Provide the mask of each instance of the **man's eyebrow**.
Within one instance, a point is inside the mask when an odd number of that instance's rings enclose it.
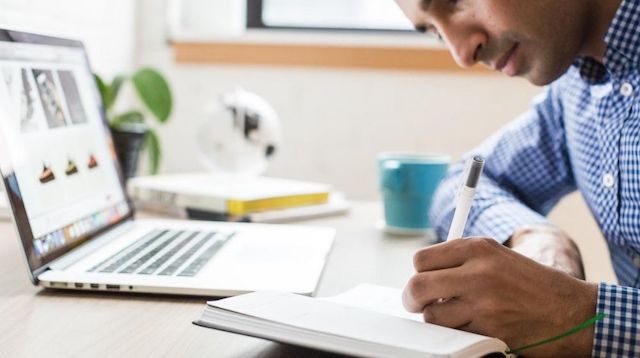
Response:
[[[420,5],[421,10],[427,12],[431,6],[432,0],[421,0]]]

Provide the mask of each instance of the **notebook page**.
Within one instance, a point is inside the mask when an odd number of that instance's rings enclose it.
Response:
[[[303,329],[328,333],[365,341],[374,342],[385,345],[442,355],[451,355],[471,345],[490,339],[486,337],[402,318],[313,298],[287,293],[261,291],[207,303],[211,306]]]
[[[398,289],[370,284],[361,284],[343,293],[330,297],[316,298],[353,307],[356,307],[398,317],[414,320],[419,322],[423,322],[423,315],[407,312],[402,303],[402,291]]]

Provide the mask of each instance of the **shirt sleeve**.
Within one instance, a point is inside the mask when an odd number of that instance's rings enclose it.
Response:
[[[503,244],[518,228],[533,225],[551,225],[545,216],[562,197],[576,188],[568,154],[566,148],[565,132],[562,117],[562,109],[556,93],[557,89],[551,84],[534,102],[530,110],[513,121],[466,156],[481,155],[485,158],[485,167],[476,191],[464,235],[469,236],[490,236]],[[452,167],[436,192],[430,213],[430,220],[440,241],[446,238],[453,216],[456,202],[455,197],[459,186],[464,164],[460,162]]]

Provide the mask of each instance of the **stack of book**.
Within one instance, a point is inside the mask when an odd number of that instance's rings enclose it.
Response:
[[[128,190],[137,207],[144,210],[162,212],[202,220],[257,222],[270,223],[283,222],[344,213],[348,210],[348,204],[340,193],[334,193],[329,185],[317,183],[277,178],[241,176],[221,173],[193,173],[139,177],[131,179],[128,183]]]

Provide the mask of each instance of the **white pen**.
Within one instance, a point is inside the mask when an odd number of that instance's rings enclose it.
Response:
[[[470,161],[466,174],[458,195],[455,212],[448,234],[447,241],[462,238],[469,213],[473,200],[478,182],[482,172],[484,164],[484,159],[480,156],[474,156]]]

